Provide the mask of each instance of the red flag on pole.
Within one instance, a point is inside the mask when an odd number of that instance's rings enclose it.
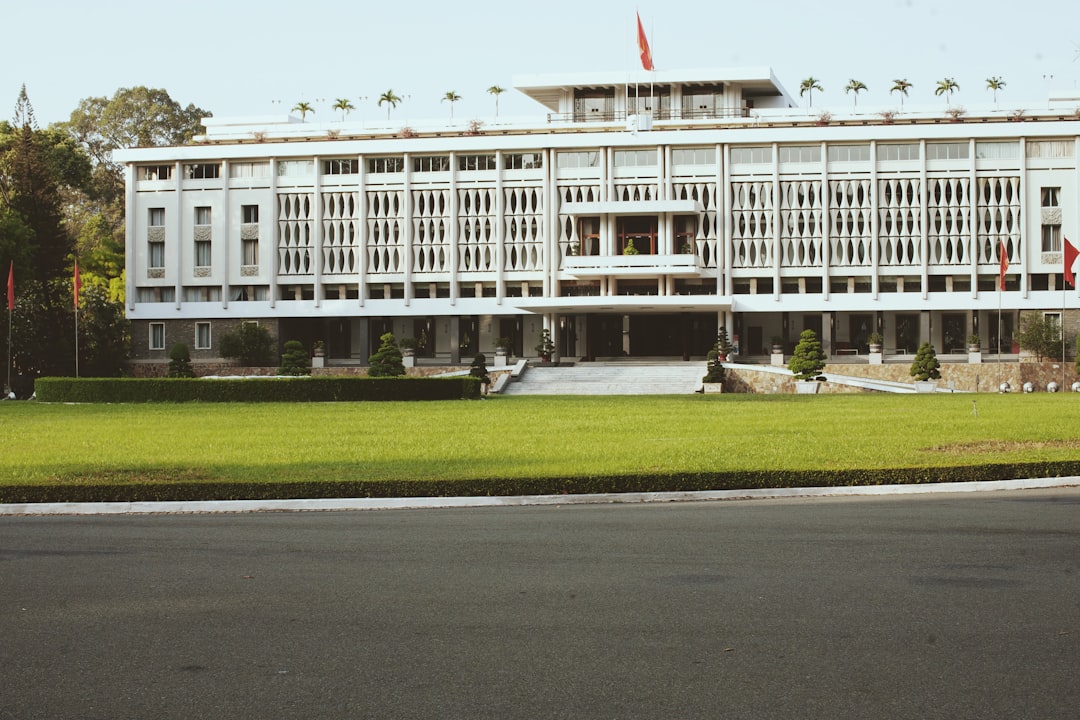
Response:
[[[637,16],[637,26],[638,42],[641,62],[644,70],[649,71],[654,71],[653,60],[649,44],[640,18],[640,14],[636,12]]]
[[[1076,287],[1073,267],[1077,258],[1080,254],[1080,250],[1075,247],[1065,237],[1064,242],[1064,276],[1065,282],[1071,286]]]
[[[1006,290],[1006,273],[1008,269],[1009,263],[1007,250],[1003,239],[1000,243],[1000,249],[999,253],[1000,257],[999,286],[1002,291]]]
[[[7,282],[7,307],[9,311],[13,311],[15,307],[15,294],[13,270],[13,260],[9,267],[9,274]]]
[[[73,286],[74,294],[74,308],[77,309],[79,305],[79,297],[81,286],[81,281],[78,263],[76,258],[74,268]]]

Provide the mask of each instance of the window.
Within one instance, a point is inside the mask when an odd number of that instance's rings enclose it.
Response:
[[[575,152],[561,152],[557,153],[557,167],[562,168],[571,168],[598,167],[600,160],[600,153],[597,151],[579,151]]]
[[[211,349],[211,323],[207,322],[196,322],[196,328],[195,349]]]
[[[314,162],[311,160],[289,160],[287,161],[279,161],[277,164],[277,173],[279,177],[308,177],[314,175]]]
[[[359,160],[353,158],[351,159],[332,159],[323,161],[323,175],[338,175],[359,174]]]
[[[161,241],[148,241],[148,268],[163,268],[165,265],[165,243]]]
[[[195,240],[195,263],[196,267],[211,267],[211,241],[207,240]]]
[[[920,159],[920,146],[915,143],[907,143],[903,144],[884,144],[878,145],[877,150],[878,159],[882,161],[916,161]]]
[[[1057,312],[1044,312],[1043,315],[1049,330],[1052,328],[1057,339],[1061,340],[1061,330],[1062,326],[1061,319],[1061,313]]]
[[[449,156],[441,155],[439,156],[417,156],[412,159],[412,168],[414,172],[422,173],[425,172],[446,172],[450,170],[450,161]]]
[[[1043,187],[1041,190],[1041,206],[1044,208],[1053,208],[1060,207],[1060,187]]]
[[[543,155],[540,153],[517,153],[513,154],[503,154],[504,167],[508,169],[531,169],[543,167]]]
[[[138,180],[149,181],[166,180],[170,180],[172,175],[173,166],[169,165],[153,165],[151,166],[141,166],[138,168],[137,175]]]
[[[830,145],[828,148],[828,160],[831,162],[864,162],[870,160],[870,145]]]
[[[148,224],[152,227],[163,227],[165,223],[165,208],[150,208],[148,215]]]
[[[1019,157],[1019,143],[1015,142],[976,142],[976,159],[1015,159]]]
[[[382,157],[380,158],[370,158],[367,162],[368,173],[400,173],[404,171],[404,159],[401,157]]]
[[[497,169],[496,154],[484,154],[482,155],[461,155],[457,156],[458,164],[458,169],[462,171],[493,170]]]
[[[259,205],[242,205],[241,211],[242,217],[242,222],[246,224],[259,223]]]
[[[270,175],[270,164],[266,162],[235,162],[230,164],[229,169],[230,178],[268,178]]]
[[[731,160],[732,164],[764,164],[772,162],[772,147],[742,147],[731,149]]]
[[[206,206],[204,206],[195,208],[195,225],[211,225],[211,208]]]
[[[1026,157],[1031,158],[1064,158],[1069,159],[1073,157],[1074,151],[1074,141],[1070,140],[1045,140],[1041,141],[1029,140],[1026,144]]]
[[[1044,224],[1041,226],[1042,244],[1042,252],[1062,252],[1062,244],[1061,239],[1062,237],[1060,224]]]
[[[244,239],[242,242],[242,265],[247,266],[254,266],[258,265],[258,239]]]
[[[165,350],[165,330],[164,323],[150,323],[149,328],[149,350]]]
[[[707,118],[716,116],[722,108],[723,102],[723,85],[714,86],[684,86],[682,93],[682,118]]]
[[[965,142],[958,142],[954,143],[927,143],[927,160],[946,160],[965,159],[969,158],[969,144]]]
[[[779,161],[782,163],[805,163],[820,162],[821,158],[821,148],[817,145],[810,146],[781,146],[779,149]]]
[[[657,166],[657,152],[655,149],[651,150],[639,149],[641,150],[616,150],[614,154],[614,163],[616,167],[632,167],[653,166]]]
[[[188,164],[184,166],[186,179],[215,179],[220,177],[220,165],[216,163],[201,163],[199,164]]]
[[[674,149],[672,155],[672,160],[674,165],[716,165],[716,151],[714,147],[704,147],[702,148],[684,148]]]

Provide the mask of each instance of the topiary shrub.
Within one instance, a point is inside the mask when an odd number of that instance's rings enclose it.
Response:
[[[280,375],[294,376],[309,375],[311,371],[310,363],[310,359],[303,343],[297,340],[290,340],[285,343],[281,364],[278,371]]]
[[[392,333],[384,333],[380,338],[381,345],[376,352],[369,357],[368,377],[395,377],[404,376],[406,372],[402,360],[402,354]]]
[[[195,375],[191,362],[189,350],[186,344],[182,343],[176,343],[171,347],[169,355],[170,359],[168,369],[167,376],[171,378],[193,378]]]
[[[939,371],[940,363],[937,358],[933,345],[928,342],[924,342],[918,349],[915,358],[908,373],[918,381],[924,381],[940,379],[941,376]]]
[[[274,340],[267,329],[253,322],[243,322],[238,332],[224,334],[221,339],[220,353],[223,358],[237,359],[240,365],[250,367],[265,367],[273,364]]]
[[[707,358],[708,362],[707,367],[707,372],[702,379],[702,383],[715,383],[722,384],[725,380],[725,370],[719,357],[719,352],[715,349],[708,351]]]
[[[486,357],[482,352],[475,355],[470,367],[469,376],[477,378],[484,387],[488,386],[491,382],[486,365]]]
[[[817,378],[824,368],[826,359],[822,346],[814,331],[807,329],[800,334],[800,338],[789,363],[788,367],[798,380],[808,381]]]

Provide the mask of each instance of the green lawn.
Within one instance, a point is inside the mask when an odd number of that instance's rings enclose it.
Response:
[[[921,468],[932,470],[992,464],[1043,464],[1073,462],[1080,456],[1080,394],[903,395],[584,397],[521,397],[426,403],[54,405],[22,402],[0,402],[0,486],[154,483],[331,483],[345,481],[461,481],[632,476],[645,479],[655,476]]]

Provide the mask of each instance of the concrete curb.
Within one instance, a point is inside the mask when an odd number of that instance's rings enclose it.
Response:
[[[375,510],[602,504],[628,504],[811,497],[904,495],[915,494],[976,492],[1080,486],[1080,476],[978,482],[934,483],[907,485],[861,486],[729,490],[718,491],[514,496],[385,498],[302,499],[211,501],[0,504],[0,516],[187,514]]]

